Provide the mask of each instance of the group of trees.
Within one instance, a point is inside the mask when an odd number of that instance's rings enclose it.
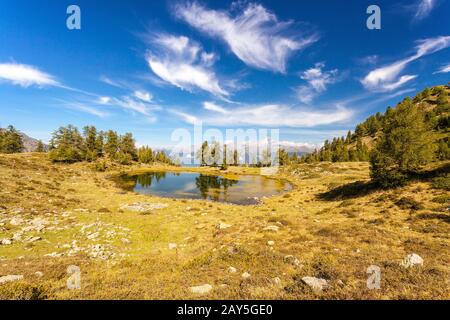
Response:
[[[50,149],[49,156],[52,161],[57,162],[63,162],[94,161],[101,158],[105,158],[123,164],[129,164],[134,161],[138,161],[142,163],[162,162],[167,163],[172,163],[169,157],[162,151],[155,152],[146,146],[138,149],[135,145],[135,141],[131,133],[120,135],[111,129],[105,132],[99,131],[93,126],[84,126],[82,134],[73,124],[66,127],[61,127],[54,132],[50,144]]]
[[[12,126],[9,126],[5,129],[0,129],[0,153],[19,153],[23,151],[24,149],[22,138],[19,132]]]
[[[222,147],[219,142],[215,141],[208,143],[208,141],[204,141],[201,146],[197,152],[196,156],[199,161],[201,166],[220,166],[225,169],[228,165],[232,165],[236,166],[239,165],[239,155],[237,150],[228,150],[228,147],[225,143]]]
[[[357,126],[354,133],[349,132],[347,137],[335,138],[330,144],[327,140],[321,149],[302,157],[299,162],[331,161],[335,162],[344,161],[370,161],[372,180],[386,187],[401,185],[411,175],[416,173],[425,165],[434,159],[445,160],[450,159],[450,138],[448,134],[450,128],[449,123],[450,106],[447,87],[442,86],[424,90],[412,99],[406,98],[394,108],[389,107],[384,114],[378,113],[370,117],[365,121]],[[363,140],[370,141],[373,146],[371,152]]]

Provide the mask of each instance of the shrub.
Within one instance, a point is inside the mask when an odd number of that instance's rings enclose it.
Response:
[[[116,155],[115,159],[119,164],[124,165],[130,165],[132,161],[133,160],[131,155],[127,153],[119,152]]]
[[[450,191],[450,174],[446,174],[446,175],[439,177],[434,178],[432,184],[433,187],[437,189],[443,189],[449,191]]]

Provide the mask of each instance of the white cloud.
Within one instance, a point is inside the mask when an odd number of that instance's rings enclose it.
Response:
[[[191,90],[195,87],[213,94],[220,97],[224,97],[230,95],[227,91],[221,87],[215,73],[210,67],[215,59],[215,55],[211,53],[207,53],[203,51],[200,45],[183,36],[177,36],[160,34],[152,39],[153,50],[149,52],[146,57],[148,63],[153,72],[159,77],[165,81],[182,89]]]
[[[105,105],[110,103],[111,102],[111,98],[107,96],[102,96],[100,97],[99,97],[97,102],[100,104]]]
[[[128,96],[123,96],[125,97],[117,98],[113,98],[111,99],[111,103],[112,105],[116,105],[124,109],[139,113],[146,116],[151,116],[151,112],[157,110],[158,110],[162,109],[158,106],[151,105],[142,101],[140,101]]]
[[[80,111],[86,113],[102,118],[109,116],[109,113],[94,107],[86,105],[87,104],[76,102],[69,102],[61,100],[59,101],[63,103],[63,106],[69,109]]]
[[[437,71],[434,73],[446,73],[450,72],[450,64],[446,64],[448,65],[443,66]]]
[[[293,25],[292,21],[285,22],[279,21],[275,14],[272,13],[262,6],[257,4],[249,4],[237,15],[232,17],[229,12],[216,10],[210,10],[194,2],[175,6],[175,14],[182,19],[195,28],[213,37],[219,38],[226,42],[234,54],[247,65],[260,69],[270,70],[283,73],[286,71],[286,64],[289,57],[293,52],[304,48],[318,40],[318,36],[315,34],[305,37],[299,37],[299,30],[291,30]],[[236,7],[236,3],[232,4]]]
[[[149,102],[151,101],[153,97],[149,92],[140,90],[135,90],[133,94],[135,98],[139,99],[145,102]]]
[[[384,67],[378,68],[369,72],[365,78],[360,81],[366,89],[379,92],[391,91],[396,89],[417,77],[417,75],[399,75],[406,67],[410,63],[422,57],[446,48],[450,46],[450,36],[441,36],[439,37],[426,39],[417,41],[416,50],[415,54],[407,58],[395,62]]]
[[[214,109],[211,114],[200,117],[196,117],[183,112],[172,112],[179,116],[185,121],[192,124],[196,121],[201,121],[209,125],[226,126],[257,126],[280,127],[310,127],[342,122],[349,119],[353,115],[352,111],[341,105],[337,106],[333,109],[317,111],[291,107],[286,105],[276,104],[265,104],[267,105],[253,106],[251,105],[232,109],[227,111],[224,107],[214,105],[213,109],[209,104],[209,110]],[[223,113],[217,117],[217,112]]]
[[[203,105],[204,109],[211,111],[212,111],[224,114],[228,113],[228,111],[222,107],[215,104],[211,102],[204,102]]]
[[[417,21],[422,20],[428,16],[436,5],[436,1],[434,0],[419,0],[416,5],[415,8],[416,11],[413,19]]]
[[[60,86],[60,83],[51,75],[44,72],[33,66],[23,64],[11,63],[0,63],[0,81],[2,80],[7,81],[19,86],[26,87],[33,86],[33,85],[41,87],[48,86]]]
[[[184,112],[172,109],[168,111],[169,112],[181,118],[181,119],[187,123],[192,124],[194,124],[200,121],[200,119],[194,116]]]
[[[336,82],[337,80],[338,70],[336,69],[326,71],[322,70],[326,65],[323,63],[316,63],[314,67],[300,73],[300,78],[307,81],[308,85],[303,85],[296,88],[297,95],[301,102],[305,103],[309,103],[320,93],[326,91],[328,85]]]

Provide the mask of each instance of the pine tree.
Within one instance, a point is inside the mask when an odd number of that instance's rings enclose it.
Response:
[[[35,150],[35,152],[41,153],[45,152],[45,148],[43,142],[40,140],[39,139],[37,146]]]
[[[1,131],[0,134],[0,152],[3,153],[19,153],[23,151],[24,147],[21,135],[20,134],[14,127],[10,125],[6,129]]]
[[[239,164],[239,158],[238,151],[235,149],[233,153],[233,164],[234,166],[238,166]]]
[[[126,134],[120,137],[119,148],[120,152],[126,154],[130,156],[132,160],[137,160],[137,151],[135,145],[135,141],[131,133],[126,133]]]
[[[106,141],[104,146],[104,150],[106,154],[110,159],[115,159],[116,155],[119,150],[119,139],[118,135],[115,131],[109,130],[106,134]]]
[[[154,161],[154,157],[153,152],[151,148],[147,146],[142,146],[144,147],[139,148],[137,154],[138,152],[138,160],[141,164],[142,163],[148,164],[153,162]]]
[[[433,159],[434,151],[433,137],[425,120],[424,112],[416,106],[410,99],[405,99],[396,109],[389,118],[386,118],[383,131],[371,155],[371,176],[374,181],[385,187],[400,185],[404,183],[409,174],[416,172],[424,165]]]
[[[53,147],[49,154],[50,159],[55,162],[73,162],[82,161],[84,154],[84,143],[83,138],[79,132],[77,128],[72,125],[68,125],[67,127],[61,127],[53,133],[53,136],[51,140],[51,144]]]
[[[93,126],[86,126],[83,128],[84,144],[84,151],[85,155],[84,158],[88,161],[94,161],[98,158],[98,154],[96,146],[97,134],[97,129]]]

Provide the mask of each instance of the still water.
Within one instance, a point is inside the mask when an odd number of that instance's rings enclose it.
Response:
[[[136,175],[122,175],[116,180],[122,188],[128,191],[133,191],[142,194],[146,194],[172,198],[195,199],[201,199],[238,204],[257,204],[262,197],[270,197],[291,190],[292,186],[286,181],[251,175],[239,175],[237,179],[229,179],[219,176],[188,172],[148,172],[148,173]]]

